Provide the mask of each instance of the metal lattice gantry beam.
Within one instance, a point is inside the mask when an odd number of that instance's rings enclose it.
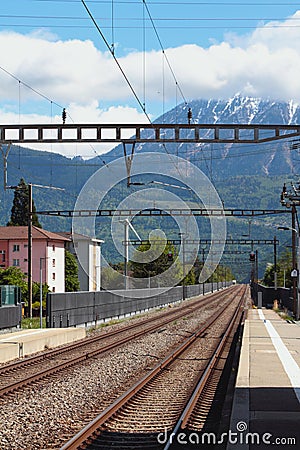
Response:
[[[146,217],[153,216],[188,216],[219,217],[225,216],[228,217],[249,217],[270,215],[283,214],[291,214],[290,209],[278,209],[274,210],[262,209],[252,209],[248,210],[244,209],[206,209],[202,208],[192,209],[163,209],[152,208],[143,210],[137,209],[109,209],[87,210],[70,210],[36,211],[38,215],[56,216],[63,217],[127,217],[142,216]]]
[[[174,142],[179,143],[260,143],[300,136],[300,125],[283,125],[231,124],[155,124],[16,124],[0,125],[0,144],[48,143],[77,143],[81,142],[90,143],[117,143],[121,142],[126,143],[170,143]]]
[[[279,243],[277,239],[276,240],[272,239],[271,240],[265,239],[232,239],[220,240],[212,239],[214,240],[208,239],[184,239],[185,244],[198,245],[224,244],[227,245],[247,245],[251,246],[256,245],[274,245],[274,242]],[[146,245],[150,245],[152,243],[157,243],[163,245],[181,245],[183,240],[177,239],[167,239],[166,241],[158,240],[135,240],[123,241],[123,244],[130,244],[134,246]]]

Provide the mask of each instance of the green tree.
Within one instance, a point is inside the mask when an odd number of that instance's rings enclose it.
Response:
[[[218,265],[215,270],[213,274],[209,277],[208,282],[212,282],[229,281],[230,281],[236,278],[235,277],[232,273],[231,269],[230,268],[226,266]]]
[[[277,286],[284,286],[288,288],[292,286],[293,282],[291,277],[292,265],[292,257],[291,253],[287,248],[280,256],[278,260],[277,267]],[[263,280],[262,280],[264,285],[269,287],[274,286],[274,264],[268,264],[265,272]]]
[[[40,283],[36,282],[33,282],[32,289],[32,297],[33,301],[32,306],[33,310],[39,310],[40,308]],[[49,291],[49,287],[46,283],[42,283],[42,301],[43,309],[47,308],[46,307],[46,301],[47,293],[51,291]]]
[[[78,265],[75,256],[72,254],[67,250],[65,250],[65,291],[68,292],[72,292],[80,290],[80,286],[78,278]]]
[[[124,289],[124,280],[123,276],[124,268],[124,264],[120,263],[118,264],[112,265],[111,267],[107,266],[101,268],[101,287],[106,290],[115,289]]]
[[[175,284],[179,284],[181,282],[183,275],[183,270],[182,265],[179,259],[174,245],[169,244],[165,245],[165,241],[158,237],[154,237],[154,242],[140,245],[135,252],[134,257],[135,261],[131,261],[129,266],[133,277],[138,278],[149,278],[154,277],[160,274],[164,274],[163,281],[163,286],[171,286]],[[143,252],[148,252],[147,256],[148,262],[143,262],[144,258]],[[172,265],[172,272],[168,273],[166,272]],[[151,286],[156,287],[151,282]],[[165,249],[161,251],[163,247]]]
[[[21,288],[22,300],[26,302],[28,295],[28,288],[26,279],[26,275],[23,273],[19,267],[9,267],[6,269],[0,269],[0,285],[13,285],[18,286]]]
[[[274,264],[270,264],[269,262],[265,271],[263,280],[262,280],[264,285],[270,287],[274,286]],[[277,270],[279,269],[279,265],[277,265]]]
[[[194,267],[191,268],[191,269],[185,277],[180,283],[180,285],[193,285],[198,284],[198,282],[196,278],[196,275]]]
[[[285,249],[281,254],[278,261],[279,265],[278,282],[278,286],[284,286],[290,288],[293,284],[293,282],[291,276],[291,272],[293,268],[292,265],[292,253],[289,249]]]
[[[14,192],[13,205],[11,211],[11,216],[10,220],[7,224],[7,226],[24,226],[28,225],[29,205],[29,189],[28,185],[22,177],[19,183]],[[32,200],[32,225],[37,227],[42,228],[42,226],[39,222],[38,217],[36,213],[36,208]]]

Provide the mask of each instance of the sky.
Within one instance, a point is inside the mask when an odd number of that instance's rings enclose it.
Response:
[[[60,123],[62,108],[67,110],[67,123],[147,123],[184,101],[200,98],[228,99],[236,94],[300,103],[300,2],[247,1],[160,1],[92,0],[84,2],[76,0],[1,0],[0,5],[0,123]],[[74,152],[74,146],[53,144],[52,150],[71,157],[81,155],[86,158],[108,151],[112,145],[82,146]],[[35,144],[34,148],[46,149]],[[127,83],[119,68],[127,77]]]

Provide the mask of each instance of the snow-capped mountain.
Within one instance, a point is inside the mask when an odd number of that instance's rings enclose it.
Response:
[[[203,171],[212,173],[216,176],[220,175],[225,176],[264,174],[266,175],[295,174],[299,172],[298,151],[292,148],[290,139],[261,144],[166,144],[168,153],[173,153],[188,159],[199,166]],[[248,97],[237,95],[227,101],[221,100],[193,100],[186,104],[182,104],[164,114],[155,121],[159,123],[187,123],[187,112],[190,107],[192,111],[192,122],[202,124],[300,124],[300,107],[292,101],[287,103]],[[135,152],[154,151],[167,151],[161,144],[146,144],[137,145]],[[116,156],[122,156],[123,149],[119,146],[107,154],[109,157]]]

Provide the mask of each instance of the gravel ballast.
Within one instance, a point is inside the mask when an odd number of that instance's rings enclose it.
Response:
[[[192,316],[177,320],[156,332],[147,335],[94,359],[89,360],[85,363],[68,370],[44,382],[18,392],[14,395],[0,400],[1,409],[2,413],[0,417],[0,450],[24,449],[31,450],[60,448],[64,441],[70,438],[86,422],[90,420],[107,406],[157,363],[164,355],[191,333],[200,327],[212,313],[210,307],[200,311]]]

